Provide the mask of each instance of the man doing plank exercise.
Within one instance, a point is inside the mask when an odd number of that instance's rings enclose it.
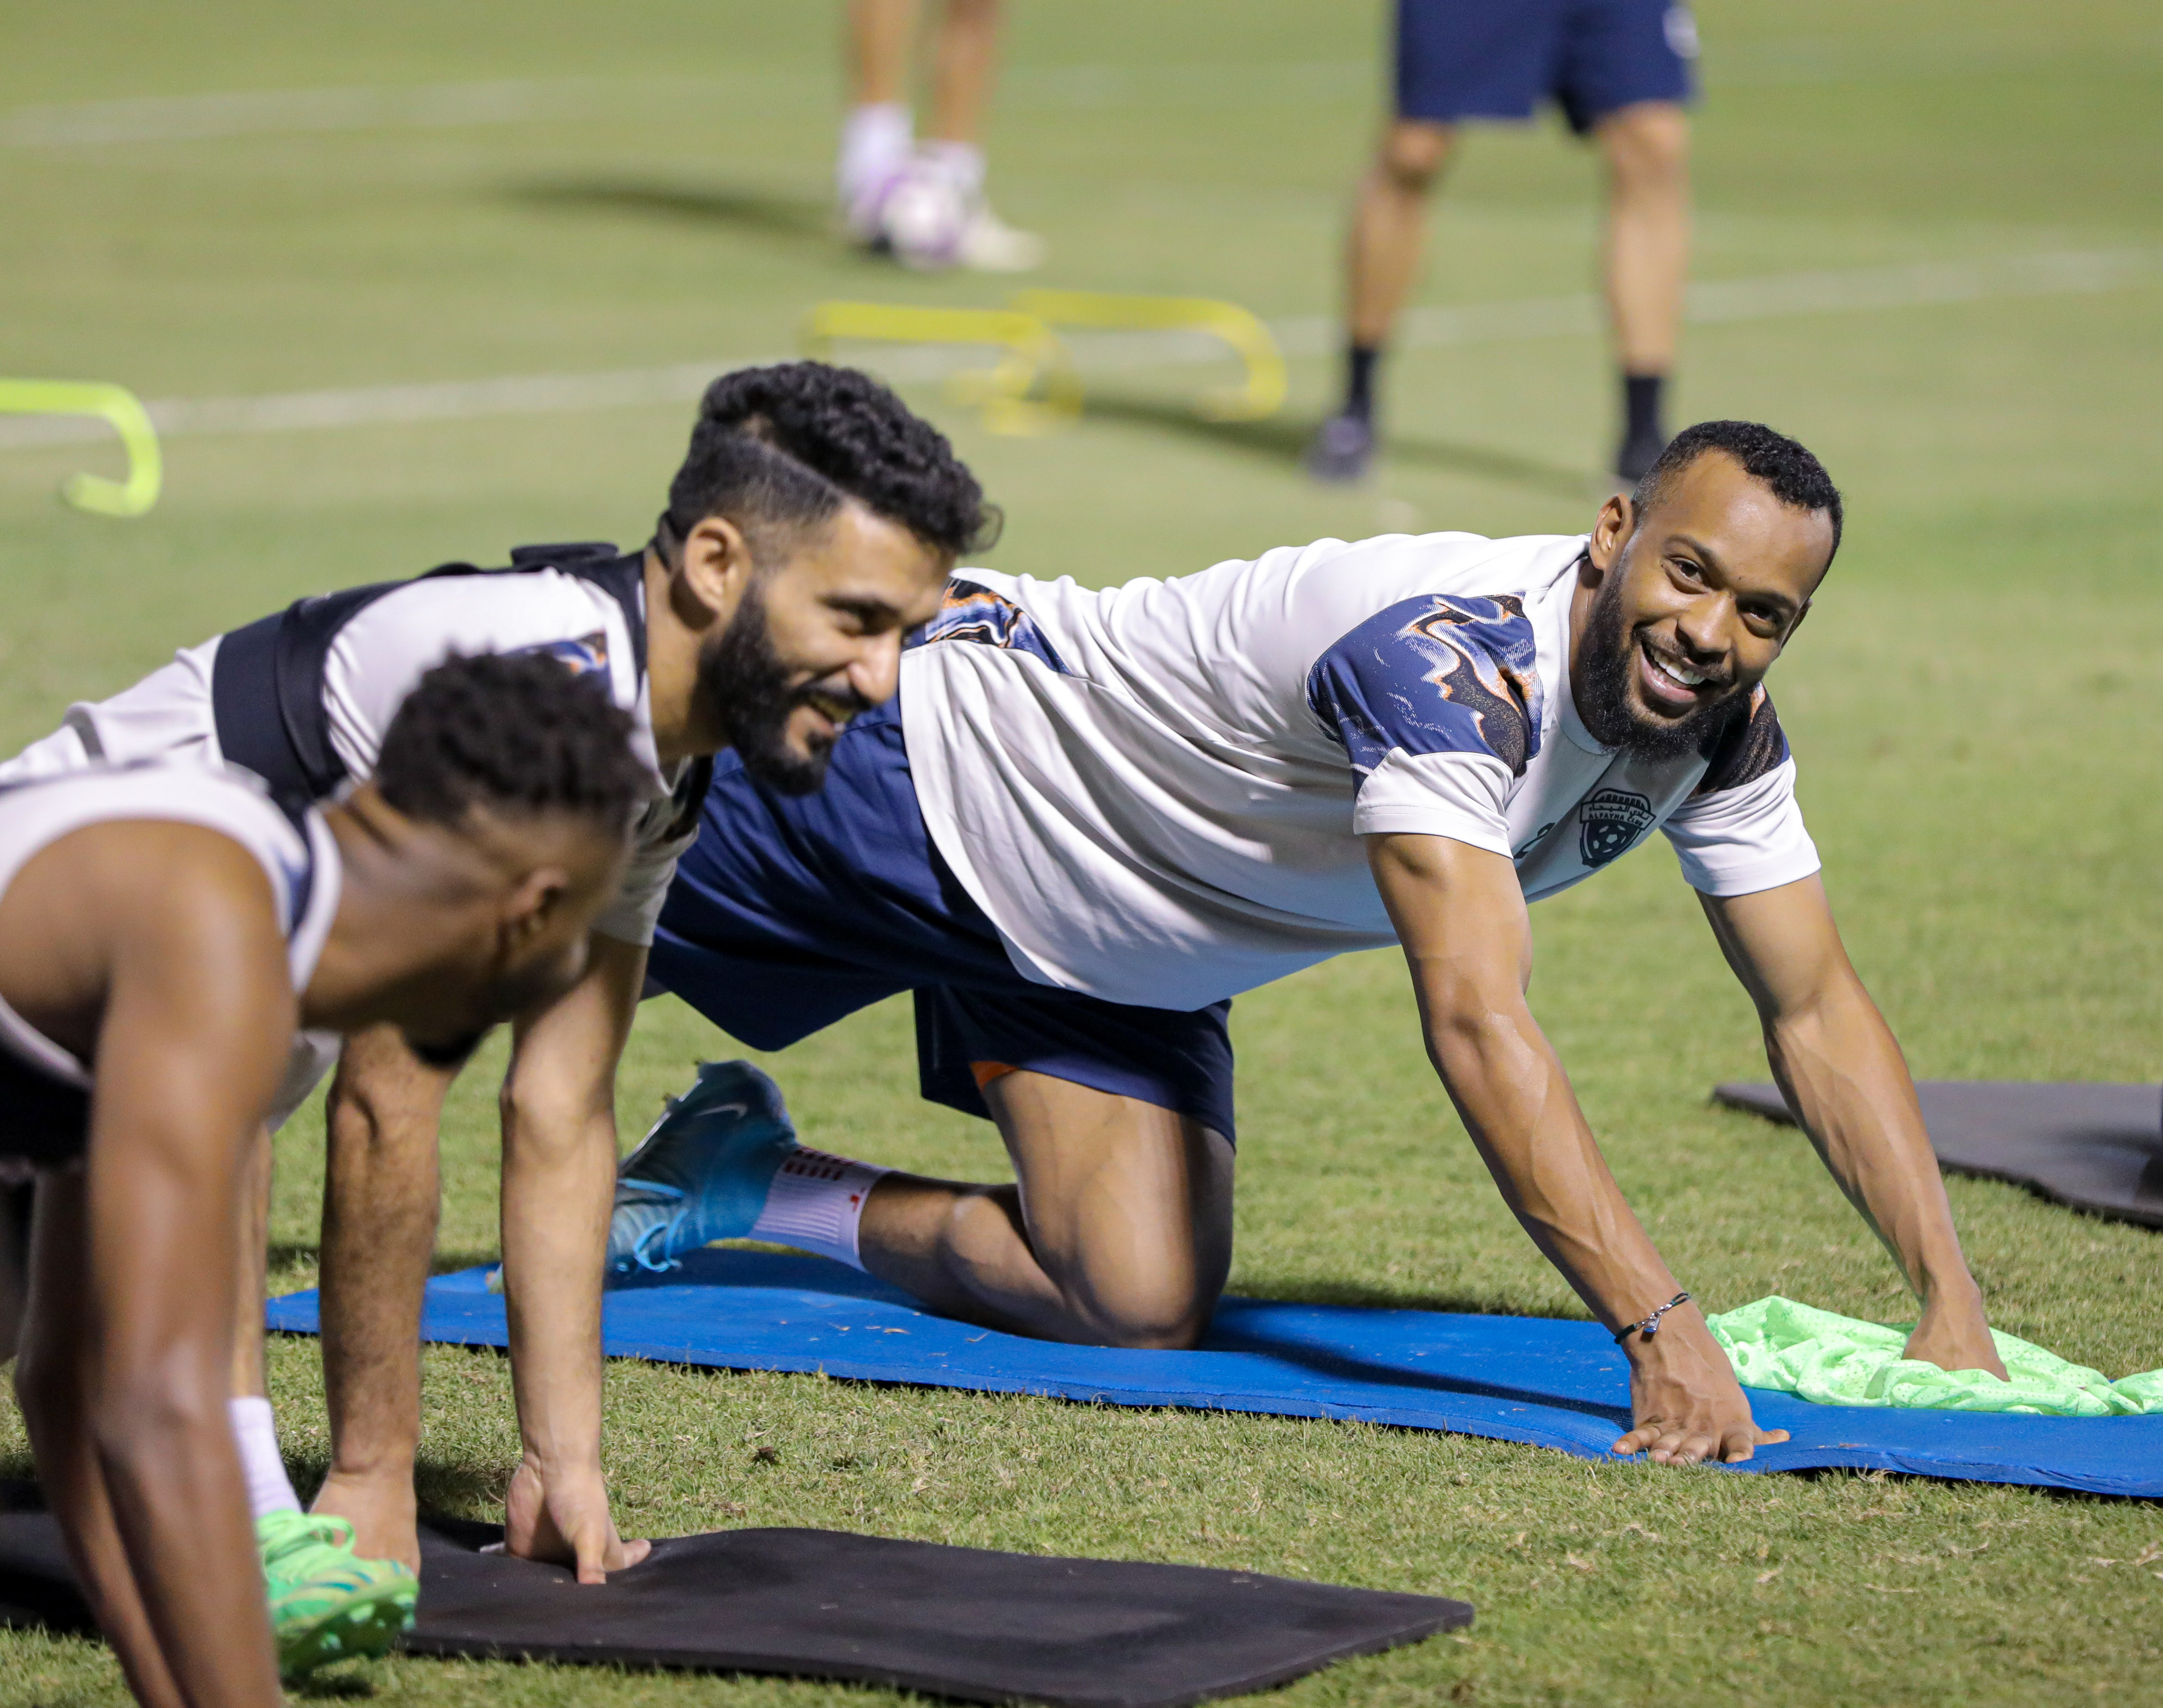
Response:
[[[560,1443],[598,1441],[599,1413],[555,1416],[551,1396],[599,1406],[599,1317],[581,1266],[598,1271],[615,1156],[613,1077],[642,985],[651,925],[704,788],[703,759],[725,747],[778,790],[814,788],[833,736],[851,715],[893,693],[902,634],[931,615],[957,553],[982,546],[994,514],[945,440],[874,380],[850,370],[800,362],[725,375],[710,387],[652,542],[640,553],[597,546],[522,548],[502,572],[464,566],[314,598],[196,647],[113,699],[71,709],[63,727],[0,770],[0,780],[165,752],[244,763],[294,794],[321,800],[371,772],[385,722],[419,673],[453,650],[542,651],[592,678],[633,718],[632,746],[648,768],[647,799],[622,892],[599,919],[588,973],[563,1000],[516,1017],[514,1059],[503,1094],[505,1252],[515,1344],[546,1322],[545,1340],[518,1362],[525,1455],[507,1501],[511,1551],[573,1560],[593,1580],[643,1553],[615,1532],[598,1459],[560,1454]],[[333,1464],[317,1508],[353,1521],[360,1555],[418,1564],[411,1467],[421,1423],[417,1326],[437,1213],[436,1125],[456,1064],[420,1060],[393,1029],[349,1040],[330,1098],[322,1287]],[[235,1417],[260,1517],[282,1532],[298,1518],[262,1396],[259,1300],[250,1306]],[[300,1063],[274,1117],[304,1098],[326,1051]],[[568,1269],[534,1257],[553,1241],[591,1251]]]
[[[424,1049],[445,1048],[576,980],[593,919],[620,883],[631,809],[645,791],[626,715],[548,659],[470,658],[432,670],[391,722],[374,780],[327,810],[279,804],[247,773],[177,761],[87,768],[0,788],[0,1176],[34,1182],[26,1250],[12,1214],[0,1215],[0,1360],[18,1354],[15,1384],[42,1481],[86,1592],[139,1700],[153,1708],[271,1708],[280,1699],[264,1580],[228,1407],[249,1155],[286,1068],[296,1029],[395,1025]],[[304,1588],[285,1621],[317,1659],[372,1650],[403,1624],[415,1588],[408,1574],[364,1574],[339,1594]],[[341,1521],[312,1521],[335,1539]]]
[[[1049,1339],[1138,1346],[1190,1345],[1207,1324],[1229,1266],[1233,1160],[1228,998],[1338,952],[1397,941],[1408,958],[1429,1055],[1511,1210],[1631,1359],[1635,1424],[1616,1444],[1666,1461],[1747,1458],[1762,1435],[1717,1344],[1621,1196],[1525,996],[1532,944],[1526,904],[1579,882],[1663,828],[1730,962],[1758,1006],[1775,1071],[1833,1173],[1924,1301],[1909,1354],[1952,1368],[1999,1368],[1899,1051],[1841,951],[1794,793],[1794,767],[1762,678],[1801,624],[1839,542],[1840,495],[1805,448],[1757,424],[1710,422],[1683,433],[1633,493],[1610,500],[1588,536],[1490,540],[1458,533],[1319,544],[1103,591],[968,570],[904,668],[898,713],[861,720],[839,741],[822,796],[784,801],[725,763],[660,919],[654,977],[747,1044],[775,1049],[897,989],[914,988],[926,1094],[998,1121],[1019,1187],[929,1181],[797,1150],[772,1086],[745,1067],[714,1069],[622,1167],[610,1255],[617,1268],[661,1262],[709,1239],[748,1234],[840,1256],[953,1315]]]

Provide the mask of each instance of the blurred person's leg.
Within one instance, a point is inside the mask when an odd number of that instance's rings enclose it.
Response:
[[[1610,182],[1604,273],[1623,406],[1622,431],[1612,468],[1619,481],[1631,485],[1650,468],[1667,443],[1663,410],[1664,389],[1673,370],[1689,243],[1687,102],[1693,95],[1697,39],[1690,13],[1679,0],[1568,0],[1552,88],[1575,134],[1596,140],[1606,160]]]
[[[848,100],[836,162],[836,194],[841,212],[851,235],[867,242],[877,235],[877,211],[887,191],[908,168],[913,152],[913,126],[908,97],[909,73],[919,13],[919,0],[850,0],[846,13]]]
[[[1354,481],[1364,475],[1371,459],[1374,436],[1375,380],[1380,354],[1417,275],[1426,237],[1426,198],[1453,151],[1455,127],[1432,121],[1398,119],[1386,128],[1375,159],[1358,185],[1346,253],[1347,343],[1345,390],[1340,410],[1322,428],[1309,455],[1309,469],[1319,479]]]
[[[1527,119],[1552,86],[1565,8],[1574,0],[1397,0],[1394,27],[1394,115],[1371,165],[1359,183],[1347,250],[1346,367],[1343,402],[1319,431],[1308,454],[1307,469],[1317,479],[1346,483],[1362,478],[1371,463],[1375,437],[1377,372],[1384,348],[1417,275],[1425,235],[1425,204],[1429,191],[1450,160],[1460,122],[1474,118]]]
[[[1689,248],[1689,126],[1683,107],[1673,102],[1647,102],[1606,115],[1595,131],[1607,160],[1610,177],[1605,251],[1605,288],[1624,392],[1624,431],[1615,467],[1619,479],[1633,483],[1649,469],[1668,442],[1661,411],[1665,380],[1674,367]]]
[[[254,1517],[259,1521],[275,1513],[299,1512],[299,1503],[285,1468],[268,1397],[264,1319],[274,1135],[307,1100],[338,1059],[342,1042],[335,1034],[305,1031],[298,1035],[282,1082],[247,1164],[233,1343],[232,1419]]]
[[[258,1132],[254,1149],[246,1161],[233,1352],[233,1396],[228,1407],[254,1517],[259,1521],[274,1512],[300,1511],[276,1439],[271,1407],[268,1398],[264,1336],[264,1306],[267,1292],[267,1248],[272,1171],[272,1137],[267,1128]]]
[[[992,210],[984,190],[987,170],[983,135],[998,69],[998,39],[1003,19],[1003,0],[946,0],[932,50],[931,123],[919,157],[958,191],[967,210],[955,258],[963,266],[982,271],[1018,272],[1034,270],[1045,258],[1042,238],[1005,225]]]
[[[946,0],[934,44],[932,62],[931,120],[927,136],[930,145],[977,149],[980,163],[986,117],[997,75],[998,37],[1002,21],[1002,0]]]

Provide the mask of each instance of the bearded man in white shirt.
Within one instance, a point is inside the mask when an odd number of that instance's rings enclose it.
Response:
[[[753,1047],[775,1049],[901,988],[915,991],[924,1094],[996,1120],[1019,1176],[1013,1187],[930,1181],[799,1147],[772,1083],[744,1063],[711,1067],[620,1171],[610,1265],[653,1266],[710,1239],[749,1234],[851,1262],[952,1316],[1050,1339],[1139,1347],[1190,1346],[1204,1329],[1229,1268],[1233,1166],[1229,998],[1338,952],[1398,942],[1407,956],[1429,1055],[1511,1210],[1631,1359],[1634,1425],[1615,1445],[1668,1463],[1743,1459],[1767,1440],[1701,1316],[1623,1198],[1525,994],[1532,949],[1527,904],[1584,879],[1660,828],[1762,1019],[1772,1066],[1838,1184],[1899,1265],[1922,1305],[1909,1354],[1951,1368],[2000,1369],[1898,1045],[1843,952],[1794,794],[1794,762],[1762,680],[1802,623],[1839,544],[1841,496],[1810,452],[1760,424],[1715,421],[1682,433],[1634,492],[1609,500],[1589,535],[1495,540],[1450,534],[1318,544],[1101,591],[966,569],[904,665],[898,701],[851,725],[820,796],[784,799],[724,759],[663,914],[650,965],[655,978]]]

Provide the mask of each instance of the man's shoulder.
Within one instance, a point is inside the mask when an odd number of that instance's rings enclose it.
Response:
[[[1537,673],[1537,636],[1522,592],[1417,594],[1396,601],[1360,622],[1324,650],[1307,675],[1307,702],[1326,726],[1338,732],[1356,763],[1370,768],[1393,747],[1410,752],[1489,752],[1519,776],[1539,750],[1544,694]]]
[[[1692,799],[1747,787],[1778,769],[1790,758],[1790,748],[1769,694],[1762,683],[1752,689],[1746,710],[1731,720],[1707,756],[1706,770],[1693,792]]]
[[[350,611],[331,644],[354,667],[403,669],[417,659],[439,658],[446,652],[547,652],[578,673],[613,671],[631,641],[624,616],[610,595],[578,575],[545,567],[456,574],[431,574],[388,585]]]

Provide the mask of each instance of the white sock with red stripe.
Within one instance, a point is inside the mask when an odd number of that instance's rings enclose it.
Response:
[[[800,1146],[789,1155],[773,1176],[763,1208],[746,1237],[795,1247],[863,1270],[858,1247],[859,1229],[865,1204],[876,1181],[892,1170]]]

